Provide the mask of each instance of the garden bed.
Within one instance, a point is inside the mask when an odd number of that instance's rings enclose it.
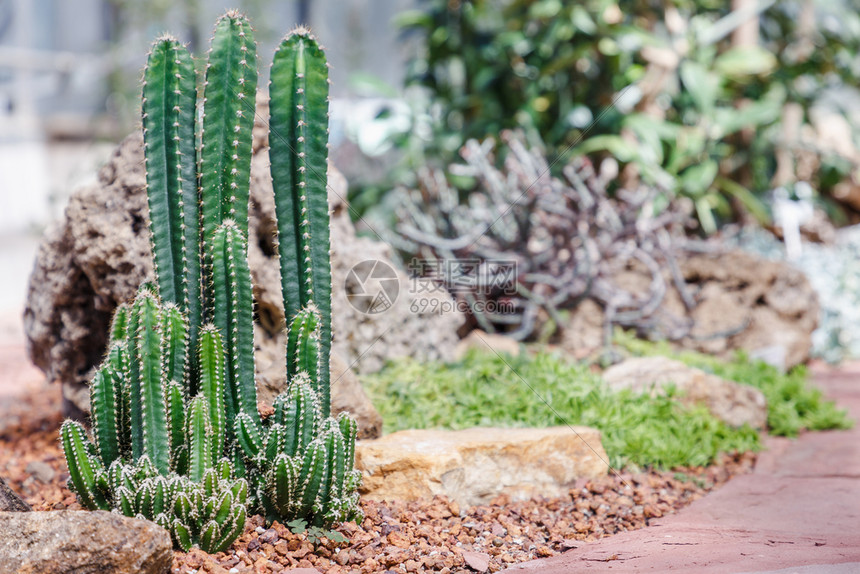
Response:
[[[739,473],[748,472],[754,464],[755,454],[720,457],[714,465],[663,472],[624,473],[578,484],[566,498],[512,502],[500,497],[487,506],[462,508],[442,497],[410,503],[362,501],[366,518],[362,524],[346,523],[337,529],[347,540],[340,543],[324,539],[313,545],[306,534],[295,534],[277,522],[268,530],[259,516],[250,518],[245,532],[226,554],[209,555],[199,551],[175,554],[173,572],[278,572],[289,567],[313,567],[323,572],[343,572],[428,571],[449,572],[482,570],[498,571],[507,565],[563,552],[584,542],[649,525],[649,520],[677,511]],[[69,474],[59,446],[58,432],[61,421],[59,386],[52,386],[0,407],[3,420],[20,421],[0,431],[0,475],[37,510],[80,509],[74,495],[64,486]]]

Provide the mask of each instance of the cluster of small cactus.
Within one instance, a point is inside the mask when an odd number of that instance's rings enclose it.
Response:
[[[331,331],[331,283],[327,195],[326,191],[328,79],[326,60],[315,39],[303,28],[296,29],[280,44],[272,66],[270,88],[270,163],[275,197],[284,306],[289,320],[287,354],[288,389],[275,400],[273,415],[264,420],[257,411],[254,361],[252,288],[247,256],[251,145],[257,75],[254,33],[244,16],[230,11],[217,22],[202,92],[202,124],[196,129],[197,94],[193,59],[181,44],[168,36],[155,42],[144,76],[143,119],[149,213],[157,283],[142,285],[133,303],[120,305],[114,317],[108,354],[91,382],[92,443],[81,425],[67,420],[61,431],[72,486],[84,506],[149,518],[169,530],[180,549],[196,545],[208,552],[224,551],[243,530],[247,508],[263,512],[269,520],[303,520],[318,527],[359,517],[357,489],[361,475],[353,469],[356,424],[349,416],[330,417],[329,362]]]
[[[354,516],[358,500],[357,490],[360,474],[352,468],[354,460],[354,445],[357,428],[354,420],[343,414],[336,419],[321,417],[319,397],[303,372],[292,379],[288,393],[280,395],[274,403],[275,413],[267,421],[267,426],[261,433],[247,413],[241,413],[237,421],[238,440],[254,467],[251,474],[255,492],[267,517],[291,521],[300,517],[316,527],[350,519]]]
[[[114,316],[109,353],[91,381],[91,408],[94,444],[90,443],[81,424],[67,420],[60,433],[70,472],[70,483],[84,506],[147,518],[170,530],[177,545],[186,550],[195,544],[209,553],[225,550],[244,529],[248,484],[244,478],[234,478],[233,464],[224,456],[223,369],[224,353],[219,333],[212,325],[202,328],[199,339],[199,394],[191,400],[186,399],[188,331],[188,319],[174,303],[161,303],[151,285],[144,285],[131,305],[120,305]]]

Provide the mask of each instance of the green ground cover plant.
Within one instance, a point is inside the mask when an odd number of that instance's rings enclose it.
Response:
[[[768,431],[775,435],[793,437],[803,430],[823,430],[852,428],[853,424],[845,411],[837,408],[834,402],[825,399],[821,391],[809,385],[805,366],[796,367],[786,373],[782,373],[776,368],[761,361],[750,360],[744,353],[738,353],[733,361],[724,361],[711,356],[694,352],[673,350],[668,343],[644,341],[618,331],[615,338],[617,343],[629,352],[638,356],[648,356],[659,355],[668,356],[721,377],[753,386],[761,390],[768,402]]]
[[[704,407],[688,408],[672,399],[672,390],[664,396],[653,397],[609,391],[591,367],[545,351],[529,357],[515,357],[474,350],[458,362],[422,364],[408,358],[390,363],[379,373],[362,377],[364,384],[383,417],[387,432],[411,428],[459,429],[476,426],[524,427],[528,426],[585,425],[599,429],[613,468],[649,467],[668,468],[709,464],[722,452],[759,450],[760,436],[751,428],[732,429],[712,416]],[[768,429],[771,434],[794,437],[802,430],[844,429],[853,426],[847,415],[808,383],[806,369],[800,366],[785,374],[762,362],[753,362],[741,353],[731,362],[692,352],[673,352],[669,345],[638,340],[620,332],[616,342],[633,355],[666,355],[725,378],[749,384],[763,391],[768,401]]]
[[[533,357],[506,357],[474,350],[456,363],[422,363],[409,359],[392,362],[380,373],[363,377],[363,383],[383,417],[387,432],[411,428],[435,428],[458,429],[475,426],[542,427],[568,424],[593,426],[603,432],[603,444],[614,468],[658,467],[668,468],[709,464],[722,452],[757,450],[760,446],[758,433],[750,428],[732,429],[702,408],[688,408],[671,399],[671,393],[662,397],[650,398],[626,392],[614,393],[607,389],[598,375],[587,366],[569,361],[555,354],[540,353]]]

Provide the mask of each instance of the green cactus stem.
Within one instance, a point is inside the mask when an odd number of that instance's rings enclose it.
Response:
[[[294,318],[288,329],[287,346],[287,374],[288,380],[292,380],[299,373],[304,373],[315,387],[318,383],[318,376],[320,369],[320,354],[321,322],[319,312],[314,304],[310,303],[308,307],[300,311]],[[319,388],[315,388],[318,394],[322,394]]]
[[[284,454],[280,454],[275,460],[267,482],[271,485],[272,498],[271,502],[278,515],[285,517],[291,517],[297,514],[296,493],[298,486],[300,467],[297,460]]]
[[[195,139],[196,79],[193,61],[188,50],[173,38],[164,37],[154,44],[144,72],[142,112],[149,210],[154,262],[160,297],[165,301],[176,303],[188,315],[190,323],[191,349],[196,345],[196,334],[201,322],[201,302],[200,243]]]
[[[127,337],[129,305],[125,303],[121,303],[115,310],[112,318],[109,335],[110,342],[109,347],[118,342],[124,342]]]
[[[260,434],[260,430],[250,414],[243,412],[238,415],[235,423],[237,439],[241,447],[249,458],[254,459],[259,456],[263,448],[263,440]]]
[[[223,335],[225,358],[225,379],[232,383],[225,386],[225,408],[227,420],[234,421],[240,412],[256,414],[257,410],[254,361],[253,324],[253,308],[251,280],[247,259],[247,245],[246,240],[236,223],[228,219],[216,230],[212,242],[211,258],[212,262],[213,323]],[[227,424],[230,434],[228,439],[232,439],[233,427]]]
[[[213,465],[221,456],[226,443],[225,388],[224,371],[225,359],[221,335],[213,325],[206,325],[201,332],[199,346],[200,384],[200,391],[204,397],[208,406],[211,435]]]
[[[117,395],[116,375],[109,364],[104,364],[95,374],[90,384],[91,402],[91,415],[95,441],[99,456],[104,463],[108,465],[121,456],[120,443],[120,414],[117,407],[120,399]]]
[[[319,421],[321,417],[321,405],[317,394],[313,389],[312,385],[306,377],[298,376],[291,381],[285,401],[277,401],[275,406],[276,410],[276,421],[280,422],[288,431],[282,451],[292,456],[304,451],[316,435]]]
[[[162,474],[167,474],[169,467],[169,445],[162,373],[162,349],[161,314],[157,298],[147,290],[143,290],[136,298],[132,307],[130,325],[134,327],[133,354],[135,360],[130,360],[132,451],[135,459],[148,455],[156,469]]]
[[[188,426],[187,435],[189,439],[189,478],[193,481],[197,482],[202,480],[206,471],[212,467],[212,459],[211,430],[209,420],[209,410],[205,397],[199,395],[191,401],[188,417]]]
[[[130,417],[131,393],[129,379],[129,366],[127,341],[123,340],[112,344],[102,367],[111,377],[111,382],[114,388],[113,392],[116,403],[116,427],[118,438],[119,458],[128,459],[132,456],[131,422]],[[91,408],[94,412],[97,402],[91,396]],[[94,429],[98,420],[93,420]]]
[[[329,224],[327,191],[328,121],[328,66],[323,52],[315,38],[304,28],[298,28],[285,38],[275,53],[270,76],[270,158],[278,227],[281,279],[286,317],[293,317],[312,302],[316,304],[321,317],[319,372],[316,385],[320,393],[323,412],[327,417],[330,412],[329,383],[329,359],[331,344],[331,282]]]
[[[168,303],[163,306],[162,319],[163,347],[162,351],[163,361],[163,381],[183,383],[189,379],[186,377],[188,352],[188,338],[189,330],[188,319],[174,303]]]
[[[239,229],[247,230],[250,181],[250,167],[257,78],[256,48],[253,30],[245,17],[231,10],[217,21],[206,68],[203,98],[202,143],[200,158],[200,172],[203,250],[209,268],[210,244],[218,227],[228,218],[238,223]],[[213,304],[210,290],[206,298],[209,308]],[[204,282],[208,290],[211,286],[211,279]]]
[[[87,508],[109,510],[110,506],[107,496],[98,485],[98,475],[104,472],[104,467],[95,454],[91,444],[87,440],[85,431],[79,423],[72,421],[65,421],[61,428],[61,441],[68,464],[70,476],[70,484],[81,499],[81,503]]]
[[[300,472],[298,478],[298,485],[296,493],[297,503],[297,515],[301,517],[312,516],[315,510],[314,506],[322,488],[325,486],[324,482],[327,472],[327,459],[324,442],[319,438],[315,438],[305,451]]]

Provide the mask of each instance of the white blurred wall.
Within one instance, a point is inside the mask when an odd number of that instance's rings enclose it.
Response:
[[[9,309],[16,315],[24,300],[27,280],[43,229],[62,215],[69,194],[77,186],[95,178],[97,170],[118,140],[134,128],[138,117],[140,72],[151,40],[168,30],[184,41],[199,43],[191,48],[200,56],[204,55],[215,19],[228,8],[240,8],[250,17],[257,31],[260,58],[261,86],[267,79],[268,65],[276,43],[298,22],[302,1],[298,0],[0,0],[0,316]],[[307,22],[326,47],[331,66],[332,97],[346,103],[338,108],[355,111],[350,77],[357,72],[373,75],[395,89],[401,86],[406,58],[391,19],[400,11],[416,7],[421,0],[308,0],[305,4]],[[332,138],[342,137],[344,128],[332,125]]]
[[[396,89],[401,85],[406,57],[391,19],[399,12],[418,6],[419,0],[309,0],[302,9],[300,0],[16,0],[0,0],[0,233],[21,232],[42,228],[61,213],[70,189],[94,174],[96,165],[106,157],[106,149],[89,141],[94,137],[107,138],[110,145],[134,127],[138,113],[139,75],[151,40],[166,30],[189,42],[197,41],[196,54],[204,54],[215,19],[228,8],[238,7],[249,15],[257,31],[260,59],[261,85],[265,80],[274,46],[297,22],[303,8],[312,29],[326,47],[331,66],[332,98],[349,99],[355,94],[350,79],[356,72],[372,75]],[[333,125],[333,137],[344,131]]]

